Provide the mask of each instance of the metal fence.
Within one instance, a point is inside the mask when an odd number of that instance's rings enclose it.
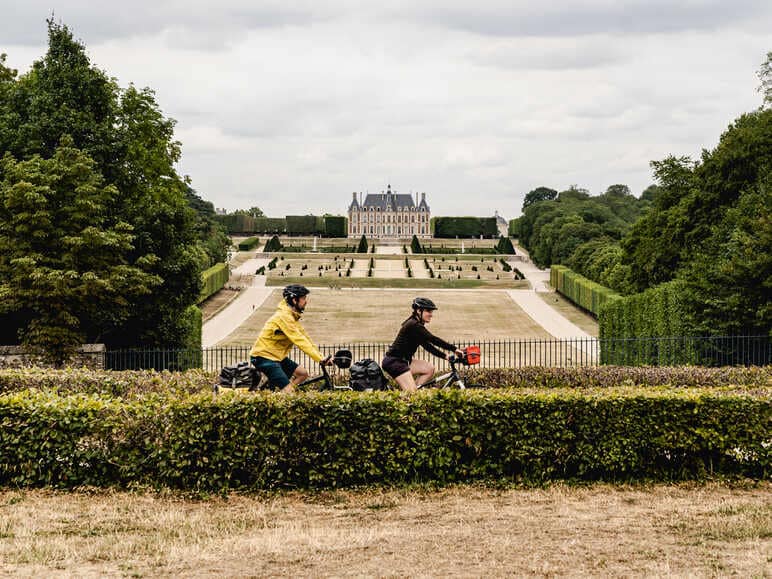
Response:
[[[530,366],[557,367],[587,367],[600,365],[653,366],[696,365],[706,366],[767,365],[772,364],[772,341],[769,336],[721,336],[717,337],[686,337],[607,339],[590,338],[542,340],[536,339],[485,340],[459,340],[454,342],[460,347],[475,344],[481,346],[481,368],[512,368]],[[182,370],[190,368],[202,368],[209,371],[217,371],[224,366],[248,360],[251,346],[237,347],[217,347],[200,350],[145,349],[113,350],[105,352],[105,369],[139,369]],[[370,358],[380,362],[389,345],[388,343],[342,343],[321,345],[320,350],[325,356],[341,349],[351,350],[355,359]],[[289,356],[314,373],[319,371],[318,365],[303,352],[294,348]],[[447,363],[431,356],[419,349],[416,357],[429,360],[441,370]]]

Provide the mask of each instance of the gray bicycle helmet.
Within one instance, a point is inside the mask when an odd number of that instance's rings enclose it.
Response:
[[[283,296],[289,306],[294,308],[302,312],[302,310],[297,305],[297,299],[307,295],[311,292],[305,286],[298,284],[292,284],[287,286],[283,290]]]
[[[421,310],[437,310],[438,308],[433,301],[427,298],[420,297],[416,297],[412,303],[412,307],[414,311]]]

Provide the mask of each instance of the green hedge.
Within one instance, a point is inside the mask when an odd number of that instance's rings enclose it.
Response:
[[[550,272],[550,283],[557,291],[576,304],[598,317],[603,306],[610,302],[621,299],[620,295],[610,289],[584,277],[568,268],[561,265],[552,265]]]
[[[286,218],[279,218],[261,217],[254,220],[254,233],[275,234],[281,234],[286,233],[287,229]]]
[[[348,235],[348,218],[341,216],[328,216],[330,215],[324,217],[324,232],[327,237],[334,238],[346,238]]]
[[[230,393],[217,397],[205,394],[182,398],[153,395],[128,401],[87,394],[64,396],[33,390],[0,396],[0,484],[7,486],[99,486],[143,484],[208,492],[227,489],[326,488],[366,484],[443,483],[488,480],[537,483],[553,480],[679,480],[729,475],[765,478],[769,473],[772,405],[769,398],[735,395],[704,389],[616,389],[556,390],[441,391],[410,395],[395,393],[320,393],[295,396]]]
[[[219,263],[202,272],[203,287],[198,302],[199,303],[203,301],[221,289],[228,282],[229,276],[229,269],[226,263]]]
[[[684,290],[680,281],[672,281],[637,294],[615,300],[604,305],[599,315],[599,334],[601,338],[633,338],[687,336],[693,334],[686,324],[683,298]],[[644,364],[692,364],[709,363],[709,359],[705,361],[696,346],[685,346],[679,341],[648,341],[640,339],[625,345],[617,346],[615,350],[601,349],[601,361],[605,363],[619,360],[631,365]]]
[[[293,216],[286,216],[287,234],[292,235],[322,235],[325,231],[323,218],[318,216],[311,215]]]
[[[433,226],[433,236],[437,238],[453,238],[457,237],[461,238],[478,237],[481,235],[488,238],[494,237],[498,235],[498,230],[495,217],[486,218],[474,217],[435,217],[431,219]]]
[[[758,367],[732,367],[710,368],[685,366],[679,367],[636,367],[605,366],[584,368],[551,368],[533,367],[469,370],[470,383],[478,383],[490,388],[518,387],[559,388],[612,388],[621,385],[635,386],[730,387],[736,392],[767,393],[772,383],[772,366]],[[102,371],[83,368],[70,368],[62,370],[33,368],[0,368],[0,395],[29,389],[52,390],[62,394],[88,393],[128,398],[151,394],[171,394],[181,396],[210,391],[216,377],[214,373],[201,370],[189,370],[185,372],[151,371]]]
[[[238,249],[241,251],[248,251],[253,249],[260,243],[260,239],[257,237],[251,237],[238,242]]]
[[[255,219],[249,215],[241,214],[228,214],[224,215],[215,215],[215,219],[222,224],[228,234],[250,234],[256,232],[256,226]]]

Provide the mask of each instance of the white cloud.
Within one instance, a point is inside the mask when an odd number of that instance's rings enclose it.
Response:
[[[566,0],[548,5],[519,1],[390,2],[378,7],[351,0],[280,2],[158,0],[122,6],[66,0],[54,11],[85,43],[94,64],[125,84],[152,87],[164,112],[177,120],[177,138],[184,144],[180,171],[190,175],[201,196],[229,209],[258,205],[269,214],[344,212],[352,191],[381,191],[389,182],[400,192],[425,191],[435,213],[517,216],[524,194],[541,184],[560,189],[575,183],[597,194],[613,183],[626,183],[638,194],[652,181],[649,161],[673,154],[697,155],[703,147],[713,147],[729,121],[760,104],[755,73],[768,50],[772,20],[768,3],[750,1],[623,2]],[[35,0],[17,6],[0,0],[0,11],[14,16],[0,20],[0,34],[11,65],[24,70],[45,52],[45,21],[51,6]]]

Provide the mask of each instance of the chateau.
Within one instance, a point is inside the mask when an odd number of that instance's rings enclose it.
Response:
[[[364,234],[368,237],[377,238],[409,238],[415,235],[419,238],[430,238],[430,209],[426,201],[426,194],[422,192],[420,203],[409,194],[403,194],[393,193],[389,184],[386,193],[374,194],[367,194],[363,203],[359,192],[359,201],[356,192],[353,193],[353,199],[348,210],[349,223],[348,232],[348,237],[359,237]]]

